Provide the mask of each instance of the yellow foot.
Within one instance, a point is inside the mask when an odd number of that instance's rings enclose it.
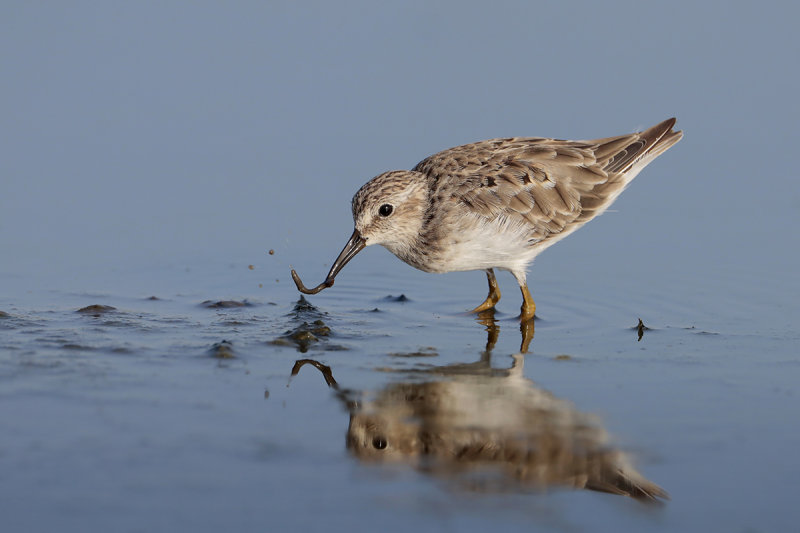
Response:
[[[494,308],[496,303],[500,300],[499,295],[495,299],[491,293],[482,304],[471,310],[471,313],[478,313],[489,310]]]
[[[473,313],[477,313],[494,308],[495,304],[500,300],[501,294],[492,268],[486,271],[489,285],[489,292],[484,302],[472,310]]]

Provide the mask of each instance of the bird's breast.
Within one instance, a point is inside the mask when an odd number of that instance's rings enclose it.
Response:
[[[472,223],[465,219],[461,224],[441,225],[420,235],[413,245],[404,247],[385,246],[399,258],[408,264],[420,270],[437,273],[456,271],[482,270],[490,268],[504,268],[512,271],[522,269],[533,259],[538,252],[526,228],[510,224],[501,224],[479,221]]]

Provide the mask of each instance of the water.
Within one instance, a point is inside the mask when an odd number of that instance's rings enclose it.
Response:
[[[631,11],[600,4],[454,3],[227,5],[212,3],[49,4],[4,2],[0,8],[0,517],[5,531],[237,531],[375,529],[394,531],[792,531],[800,519],[794,501],[800,466],[798,327],[800,184],[796,175],[798,95],[796,6],[735,5],[728,2],[641,4]],[[639,130],[674,115],[686,137],[643,171],[606,214],[538,257],[528,277],[538,310],[533,339],[526,339],[518,325],[519,291],[509,274],[497,272],[503,296],[493,317],[465,314],[487,294],[483,272],[424,275],[383,251],[367,248],[340,273],[335,286],[302,302],[288,274],[294,266],[309,286],[320,282],[352,231],[349,198],[364,182],[385,170],[407,168],[440,149],[489,138],[515,135],[593,138]],[[582,487],[611,490],[613,464],[641,486],[658,485],[670,495],[658,505]]]
[[[800,367],[796,354],[797,334],[786,328],[784,312],[792,307],[787,295],[751,309],[752,317],[744,324],[725,325],[727,320],[684,321],[679,310],[728,304],[708,301],[699,290],[676,286],[655,303],[645,275],[625,281],[643,292],[620,303],[618,282],[596,286],[592,280],[561,276],[535,286],[540,316],[528,354],[518,356],[522,337],[513,313],[520,302],[509,280],[500,278],[505,295],[494,317],[460,313],[484,295],[482,274],[423,275],[377,252],[348,266],[335,287],[305,301],[293,289],[279,259],[269,255],[251,271],[245,263],[201,269],[217,278],[241,278],[240,298],[203,291],[66,293],[55,291],[3,298],[0,418],[4,425],[0,463],[0,508],[12,531],[63,530],[246,530],[297,527],[310,530],[380,524],[387,530],[424,529],[540,528],[557,531],[593,529],[775,531],[793,528],[790,497],[799,471],[792,455],[800,440],[792,422],[800,406],[795,387]],[[517,470],[557,472],[583,464],[582,448],[619,462],[667,491],[672,499],[650,506],[626,497],[572,488],[576,473],[521,483]],[[466,437],[501,448],[509,432],[537,450],[551,443],[569,467],[529,465],[517,455],[481,468],[447,459]],[[352,443],[365,421],[376,420],[394,460],[376,460],[374,449],[360,453]],[[205,273],[163,271],[178,286],[215,284]],[[291,376],[296,361],[307,359],[329,367],[332,385],[310,364]],[[441,444],[413,449],[408,435],[425,435]],[[648,327],[640,341],[635,327],[640,316]],[[773,289],[768,285],[753,291],[751,301]],[[741,286],[734,274],[717,282]],[[91,304],[114,309],[78,311]],[[390,280],[374,269],[391,268]]]

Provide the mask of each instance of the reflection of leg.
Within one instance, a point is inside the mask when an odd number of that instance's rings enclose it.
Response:
[[[520,323],[520,329],[522,336],[520,351],[523,354],[528,352],[529,345],[532,340],[534,336],[534,331],[535,327],[534,320],[530,319]]]
[[[489,355],[494,348],[499,336],[499,331],[500,329],[495,318],[495,310],[492,308],[478,313],[476,320],[481,324],[485,326],[487,333],[487,339],[485,353]]]
[[[530,293],[528,287],[526,283],[522,283],[520,286],[523,298],[523,303],[521,307],[520,322],[526,322],[534,318],[536,306]]]
[[[495,304],[500,300],[501,294],[492,268],[486,269],[489,287],[489,292],[484,302],[471,311],[476,313],[494,308]]]

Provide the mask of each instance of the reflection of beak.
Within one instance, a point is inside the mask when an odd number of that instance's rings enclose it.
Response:
[[[326,278],[325,283],[328,286],[332,286],[336,275],[352,258],[366,246],[366,240],[362,237],[356,228],[341,252],[334,262]]]
[[[292,277],[297,287],[302,293],[309,294],[315,294],[328,287],[333,286],[335,277],[338,273],[356,254],[366,246],[366,240],[362,237],[357,229],[355,229],[349,240],[334,262],[324,282],[312,289],[306,288],[295,271],[291,271]]]

